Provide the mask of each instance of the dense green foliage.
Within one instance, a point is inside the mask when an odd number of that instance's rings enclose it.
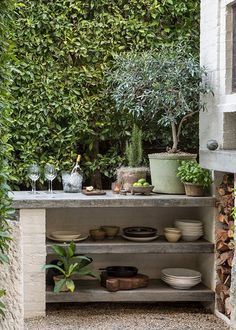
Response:
[[[208,188],[211,185],[212,181],[211,172],[208,170],[203,168],[195,161],[182,161],[181,160],[180,165],[178,168],[177,175],[183,183],[187,182],[190,183],[199,184],[203,186],[204,188]]]
[[[7,162],[11,148],[8,142],[9,138],[10,115],[11,115],[9,100],[10,96],[9,88],[11,80],[11,70],[10,61],[12,53],[12,49],[9,37],[11,18],[10,14],[13,7],[13,1],[9,0],[1,0],[0,3],[0,264],[8,262],[7,252],[8,248],[8,244],[10,239],[9,228],[6,220],[12,212],[11,207],[11,202],[7,195],[10,188],[7,183],[10,176],[8,162]],[[5,308],[3,303],[0,301],[0,315],[4,315]],[[5,290],[0,290],[0,298],[5,295]]]
[[[191,117],[195,114],[204,109],[205,105],[199,95],[205,95],[211,91],[204,76],[206,76],[206,70],[200,67],[199,62],[182,43],[171,46],[163,46],[154,51],[144,52],[140,54],[134,52],[129,53],[125,56],[121,55],[116,57],[116,64],[110,76],[111,85],[113,89],[112,95],[119,111],[127,110],[139,118],[146,118],[172,130],[172,148],[169,148],[170,152],[177,152],[183,124]]]
[[[61,170],[70,167],[78,152],[83,155],[82,164],[87,175],[99,171],[106,176],[112,176],[114,169],[123,161],[122,152],[133,125],[133,119],[127,111],[118,114],[110,97],[106,80],[106,73],[113,65],[114,55],[132,50],[138,52],[152,49],[163,43],[170,44],[179,39],[184,40],[192,51],[198,52],[199,34],[199,1],[147,0],[100,0],[96,1],[68,0],[22,0],[21,5],[16,13],[14,38],[18,72],[14,78],[13,95],[15,99],[14,108],[14,122],[11,142],[14,148],[14,172],[17,176],[20,184],[26,184],[25,168],[29,163],[36,162],[43,166],[48,161],[54,162]],[[163,139],[163,132],[156,126],[144,121],[142,125],[145,140],[155,140],[159,129],[159,137]]]
[[[125,155],[126,153],[126,158],[129,167],[138,167],[142,164],[143,158],[142,136],[142,132],[137,125],[134,125],[132,131],[131,138],[129,142],[127,142],[126,146]]]

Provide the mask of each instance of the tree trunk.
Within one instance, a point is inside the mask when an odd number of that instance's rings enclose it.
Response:
[[[171,122],[172,133],[173,145],[171,150],[170,151],[174,153],[178,152],[177,151],[178,144],[177,131],[176,126],[174,122]]]
[[[95,170],[95,171],[92,176],[91,180],[92,186],[93,186],[97,189],[102,189],[102,185],[101,174],[99,170]],[[92,158],[94,160],[96,159],[99,152],[99,141],[97,140],[95,140],[94,143]]]

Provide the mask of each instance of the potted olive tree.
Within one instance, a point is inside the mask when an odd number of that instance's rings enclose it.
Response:
[[[43,267],[46,269],[54,270],[54,273],[52,273],[53,279],[55,283],[54,290],[55,293],[71,291],[72,293],[75,289],[74,278],[82,276],[89,276],[97,278],[99,277],[92,271],[87,268],[88,265],[92,263],[93,259],[82,255],[78,255],[74,252],[76,252],[76,246],[73,241],[68,245],[63,246],[57,245],[53,245],[52,247],[57,257],[57,263],[54,259],[54,262]]]
[[[142,131],[135,124],[133,127],[130,141],[126,143],[126,147],[125,154],[128,166],[123,166],[117,170],[117,179],[118,181],[126,191],[130,191],[132,185],[140,179],[146,179],[147,174],[148,170],[147,168],[142,166],[143,159],[142,136]]]
[[[207,74],[205,69],[199,65],[199,61],[180,45],[169,47],[162,47],[157,51],[147,52],[140,54],[134,53],[130,53],[124,56],[118,56],[113,70],[110,75],[110,79],[112,87],[112,94],[118,109],[125,109],[137,116],[145,115],[150,116],[150,120],[156,120],[158,124],[164,126],[171,131],[172,141],[172,146],[167,146],[165,153],[149,154],[152,183],[155,186],[154,191],[162,193],[167,193],[184,194],[184,188],[176,174],[179,160],[195,160],[197,155],[184,153],[179,150],[179,144],[181,137],[181,130],[185,122],[200,111],[205,109],[205,104],[201,95],[208,94],[211,90],[205,78]]]

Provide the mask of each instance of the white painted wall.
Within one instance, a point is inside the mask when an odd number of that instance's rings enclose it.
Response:
[[[201,0],[201,32],[200,55],[201,65],[206,66],[209,73],[209,80],[214,92],[214,97],[209,95],[206,99],[207,105],[207,111],[200,113],[200,150],[206,150],[207,141],[210,139],[217,139],[220,149],[236,149],[236,140],[235,136],[236,128],[236,93],[232,92],[232,29],[233,25],[231,8],[235,1],[217,0]]]

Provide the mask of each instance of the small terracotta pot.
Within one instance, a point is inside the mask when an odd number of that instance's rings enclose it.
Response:
[[[64,278],[64,276],[62,275],[56,275],[58,276],[53,276],[53,279],[55,284],[60,281],[60,280]],[[65,285],[61,288],[60,292],[68,292],[71,290],[68,289],[66,285]]]
[[[199,184],[187,183],[188,182],[184,183],[185,191],[186,195],[189,196],[195,197],[200,196],[205,196],[205,191],[203,186]]]

